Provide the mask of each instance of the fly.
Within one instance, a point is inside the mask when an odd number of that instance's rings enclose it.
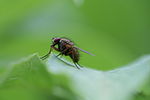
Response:
[[[44,56],[40,58],[43,60],[45,59],[51,54],[52,50],[56,50],[56,51],[60,52],[57,56],[57,57],[61,55],[69,56],[70,57],[77,68],[80,69],[78,66],[80,66],[81,67],[79,63],[78,63],[80,59],[80,57],[79,50],[90,55],[94,56],[94,55],[82,49],[75,46],[74,47],[74,43],[69,39],[65,38],[52,38],[52,46],[51,44],[49,52]],[[59,47],[54,47],[57,45]]]

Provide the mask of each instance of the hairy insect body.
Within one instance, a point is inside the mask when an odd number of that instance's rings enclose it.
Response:
[[[70,57],[77,68],[80,69],[78,66],[79,65],[80,66],[78,62],[79,62],[80,55],[78,50],[82,51],[82,52],[92,55],[94,55],[82,49],[75,46],[74,47],[74,43],[70,40],[66,38],[52,38],[52,45],[50,47],[50,51],[44,56],[40,58],[43,59],[43,60],[47,58],[50,54],[53,49],[59,52],[60,52],[57,56],[57,57],[61,55],[69,56]],[[59,47],[54,47],[57,46]]]
[[[69,40],[63,39],[63,41],[62,39],[60,43],[58,43],[58,47],[59,51],[63,54],[61,55],[70,56],[73,61],[73,62],[78,63],[79,59],[80,55],[79,57],[79,52],[77,48],[74,48],[74,44]]]
[[[77,49],[76,48],[72,48],[72,51],[70,55],[69,55],[75,63],[78,63],[80,56],[80,55]]]

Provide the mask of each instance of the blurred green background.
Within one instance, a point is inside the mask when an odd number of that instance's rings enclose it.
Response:
[[[51,37],[67,37],[73,40],[76,44],[79,47],[96,55],[97,56],[92,56],[82,53],[81,52],[81,57],[80,64],[93,68],[103,70],[110,70],[123,65],[127,64],[144,55],[150,53],[150,45],[149,47],[150,39],[150,1],[148,0],[86,0],[27,0],[23,1],[17,0],[1,0],[0,3],[0,66],[6,66],[11,62],[36,52],[41,56],[48,52],[51,42]]]

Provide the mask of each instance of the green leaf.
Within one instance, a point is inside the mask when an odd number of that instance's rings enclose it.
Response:
[[[45,61],[41,61],[38,56],[35,54],[31,56],[23,59],[3,69],[0,74],[0,100],[57,100],[127,100],[131,99],[136,100],[149,100],[150,88],[149,84],[150,80],[150,56],[146,56],[140,59],[133,63],[123,67],[109,71],[104,71],[96,70],[84,67],[79,70],[71,63],[62,58],[58,58],[53,54]]]
[[[103,71],[86,68],[87,67],[82,68],[79,70],[76,68],[70,67],[73,66],[73,65],[63,59],[57,59],[53,54],[47,62],[48,67],[50,72],[57,73],[63,73],[69,76],[72,83],[71,84],[73,89],[83,97],[83,99],[81,100],[127,100],[133,98],[131,97],[136,97],[136,95],[142,92],[142,88],[141,88],[148,79],[149,77],[150,79],[150,56],[146,56],[140,59],[133,63],[123,67],[109,71]]]
[[[54,75],[49,72],[48,71],[45,66],[38,57],[36,54],[33,55],[27,58],[25,58],[17,62],[5,69],[5,73],[1,73],[0,84],[0,100],[51,100],[49,99],[56,100],[69,100],[73,97],[74,99],[72,100],[76,99],[76,97],[73,92],[70,88],[68,84],[68,80],[66,76],[62,75]]]

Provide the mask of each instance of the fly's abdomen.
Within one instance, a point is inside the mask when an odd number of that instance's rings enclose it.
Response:
[[[69,56],[71,57],[74,62],[78,62],[80,57],[80,55],[77,49],[76,48],[72,48],[72,52]]]

